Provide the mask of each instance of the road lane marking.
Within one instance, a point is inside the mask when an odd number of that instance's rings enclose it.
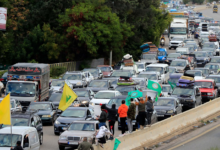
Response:
[[[198,135],[180,144],[169,149],[167,150],[172,150],[183,145],[196,139],[211,131],[219,127],[220,127],[220,124],[216,126]]]

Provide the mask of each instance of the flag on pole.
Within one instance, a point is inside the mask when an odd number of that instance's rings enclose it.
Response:
[[[149,80],[148,81],[148,87],[147,88],[149,89],[157,92],[157,96],[156,96],[155,100],[156,102],[161,93],[162,89],[161,85],[159,83]]]
[[[63,111],[67,109],[73,102],[77,97],[77,96],[69,86],[65,83],[63,90],[62,96],[60,101],[58,109],[59,109]]]
[[[167,82],[170,84],[172,91],[176,86],[176,84],[169,81]]]
[[[129,106],[130,106],[130,99],[132,98],[136,98],[143,97],[143,93],[141,91],[137,90],[135,91],[131,91],[129,92],[127,97],[125,101],[126,101],[126,105]]]
[[[120,141],[116,138],[115,137],[114,148],[113,150],[117,150],[118,147],[121,142],[122,141]]]
[[[11,112],[10,108],[11,110],[10,98],[10,94],[9,94],[1,101],[0,106],[0,124],[9,125],[11,125]]]

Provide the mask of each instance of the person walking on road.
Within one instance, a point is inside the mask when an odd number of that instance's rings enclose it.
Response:
[[[107,128],[106,124],[107,116],[107,110],[104,108],[106,108],[104,103],[102,106],[101,104],[101,109],[102,111],[100,115],[101,116],[97,116],[96,120],[99,120],[99,128],[102,126],[106,126]]]
[[[126,123],[125,123],[127,115],[128,107],[129,106],[125,105],[125,100],[122,100],[122,104],[121,105],[118,109],[118,113],[120,118],[121,128],[122,134],[126,133],[125,132],[125,129]]]
[[[21,146],[21,141],[17,141],[16,145],[13,149],[12,147],[11,150],[23,150],[23,148]]]
[[[112,108],[105,107],[105,108],[108,112],[108,118],[107,116],[109,123],[109,129],[114,136],[114,129],[115,121],[117,121],[116,118],[117,118],[117,114],[118,114],[116,109],[116,105],[114,104],[112,104]],[[114,138],[110,137],[110,141],[111,140]]]
[[[135,120],[136,108],[136,104],[135,106],[133,98],[131,98],[131,102],[129,107],[128,110],[127,115],[127,119],[128,131],[131,133],[133,131],[133,127],[132,120]]]
[[[138,106],[138,122],[140,126],[141,131],[143,128],[144,128],[146,115],[146,111],[144,110],[146,110],[146,106],[145,106],[148,100],[147,95],[146,96],[144,101],[142,97],[141,97],[139,102],[134,103]]]
[[[153,101],[149,95],[148,100],[146,104],[147,114],[148,127],[149,126],[151,125],[151,117],[153,113],[154,109]]]
[[[101,126],[99,130],[97,131],[96,140],[96,144],[97,146],[99,142],[101,144],[99,145],[103,148],[105,147],[102,145],[106,143],[106,140],[105,135],[108,134],[110,134],[113,138],[113,135],[105,126]]]
[[[91,143],[87,142],[87,137],[84,137],[83,140],[83,142],[79,144],[78,149],[79,150],[94,150],[94,149]]]

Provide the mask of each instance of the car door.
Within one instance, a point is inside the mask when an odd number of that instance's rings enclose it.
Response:
[[[57,108],[53,105],[55,104],[51,103],[52,112],[51,115],[53,119],[54,122],[56,120],[57,112]]]
[[[86,78],[84,74],[82,74],[82,77],[83,87],[87,86],[87,82]]]
[[[214,92],[216,98],[218,95],[218,89],[214,89]],[[215,80],[213,83],[213,89],[216,85]]]
[[[30,132],[27,132],[29,133],[24,135],[23,145],[23,149],[26,150],[31,150],[31,146],[29,136]]]
[[[91,120],[92,118],[91,112],[88,110],[87,109],[87,114],[85,120]]]
[[[199,88],[196,88],[195,92],[196,102],[197,100],[197,105],[200,105],[201,103],[201,94]]]
[[[176,99],[176,110],[177,114],[181,113],[181,105]]]
[[[37,132],[36,131],[33,131],[29,132],[29,136],[28,134],[29,140],[30,150],[39,150],[40,148],[39,138]]]

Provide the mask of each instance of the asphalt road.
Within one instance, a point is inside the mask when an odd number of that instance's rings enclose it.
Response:
[[[189,149],[196,150],[206,150],[210,148],[210,147],[219,146],[220,148],[220,141],[219,143],[220,135],[220,130],[219,132],[220,127],[218,127],[218,128],[197,139],[191,142],[190,142],[183,147],[180,147],[175,150],[191,150]],[[53,128],[54,130],[53,126],[46,125],[45,124],[43,128],[44,136],[43,145],[41,146],[41,150],[59,150],[57,141],[58,141],[59,136],[54,135]],[[219,13],[217,14],[213,14],[212,9],[207,9],[201,11],[205,17],[212,17],[216,20],[219,20],[220,22],[220,17]],[[166,48],[169,54],[170,53],[175,53],[175,51],[174,49],[170,50],[168,48],[169,41],[167,35],[166,38],[166,42],[164,48]],[[117,123],[115,126],[115,137],[117,137],[122,132],[117,129]],[[68,149],[67,147],[66,149]]]

